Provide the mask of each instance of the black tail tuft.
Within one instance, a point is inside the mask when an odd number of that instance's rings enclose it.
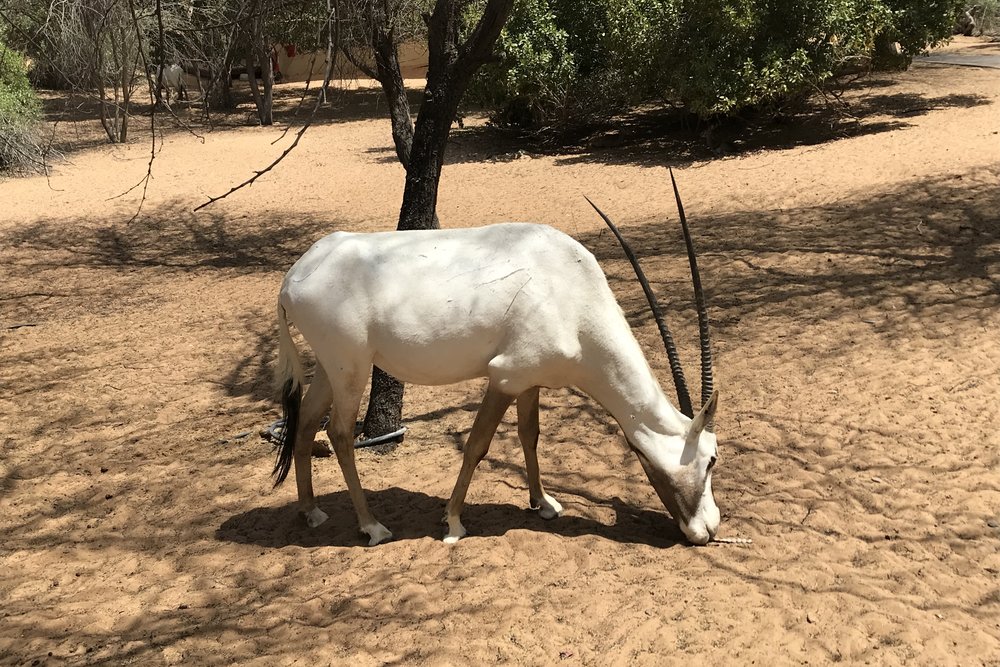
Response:
[[[278,451],[272,475],[275,479],[274,487],[281,485],[289,473],[292,464],[298,423],[302,392],[301,386],[292,379],[288,379],[283,385],[281,394],[284,422],[281,439],[278,444]]]

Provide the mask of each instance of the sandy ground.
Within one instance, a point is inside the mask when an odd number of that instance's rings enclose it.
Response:
[[[294,484],[271,490],[272,452],[256,432],[279,416],[270,380],[275,348],[273,306],[283,273],[313,240],[334,230],[385,230],[394,226],[403,182],[375,97],[361,97],[312,128],[288,160],[252,186],[196,214],[191,209],[262,167],[289,143],[279,128],[223,127],[171,132],[157,157],[142,212],[133,222],[141,191],[118,196],[143,177],[150,152],[145,140],[122,147],[102,146],[91,122],[68,116],[58,126],[68,157],[50,176],[0,182],[0,664],[581,664],[1000,664],[1000,339],[1000,77],[992,70],[920,64],[907,73],[867,80],[846,95],[857,120],[834,123],[821,112],[786,126],[724,137],[715,154],[692,132],[660,130],[657,114],[637,116],[573,150],[519,152],[482,131],[480,118],[455,133],[438,209],[447,227],[526,219],[555,225],[596,253],[658,375],[669,384],[665,358],[627,263],[581,195],[598,201],[634,240],[695,375],[695,324],[665,166],[675,167],[696,234],[712,311],[722,403],[716,497],[723,513],[722,535],[753,538],[752,546],[686,547],[608,414],[576,391],[543,391],[540,453],[544,482],[567,510],[548,523],[531,513],[512,409],[471,486],[464,518],[471,535],[452,548],[443,544],[440,521],[483,384],[407,389],[405,444],[389,455],[359,452],[359,468],[375,512],[398,539],[375,548],[364,547],[335,460],[315,460],[315,482],[329,522],[311,531],[294,511]]]

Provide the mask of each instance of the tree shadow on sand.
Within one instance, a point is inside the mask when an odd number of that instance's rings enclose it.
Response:
[[[846,85],[836,99],[815,95],[781,112],[751,112],[723,121],[702,121],[681,109],[661,104],[647,104],[614,117],[539,134],[487,125],[455,126],[452,132],[446,162],[450,164],[512,161],[527,153],[555,156],[558,164],[592,163],[649,166],[679,166],[760,151],[819,145],[845,138],[884,133],[909,127],[914,117],[952,108],[968,108],[992,103],[992,98],[966,93],[927,94],[891,92],[900,82],[888,75],[861,78]],[[307,122],[318,126],[388,118],[388,112],[381,89],[373,85],[334,88],[329,102],[315,107],[319,82],[313,82],[309,88],[279,85],[274,88],[275,131],[282,127],[295,130]],[[158,133],[201,133],[257,125],[249,88],[234,88],[234,109],[204,115],[199,101],[175,104],[173,111],[158,111]],[[52,93],[43,100],[46,117],[56,123],[97,122],[96,104],[91,98]],[[100,134],[88,133],[85,138],[59,140],[61,149],[68,152],[101,144]],[[396,163],[387,121],[384,146],[375,149],[378,162]],[[424,94],[422,88],[412,87],[406,91],[412,111],[417,113]],[[152,106],[141,101],[131,106],[137,122],[152,113]],[[146,131],[146,122],[133,123],[137,136]],[[485,115],[486,110],[469,108],[469,115]]]
[[[1000,222],[994,212],[1000,209],[1000,190],[990,185],[1000,179],[1000,165],[965,176],[942,177],[823,206],[704,215],[690,210],[712,319],[720,341],[747,316],[790,316],[801,322],[848,317],[867,321],[878,335],[891,340],[911,319],[925,317],[985,318],[1000,302]],[[682,239],[671,214],[662,221],[618,221],[653,278],[654,287],[668,306],[670,321],[681,328],[694,321]],[[580,236],[579,240],[597,255],[633,326],[646,326],[652,317],[615,240],[604,231]],[[269,378],[274,339],[272,322],[258,319],[246,321],[259,342],[239,363],[241,374],[250,367],[261,382]],[[232,382],[229,390],[239,394],[239,384]],[[291,265],[291,252],[283,260]]]
[[[969,108],[994,103],[990,97],[961,93],[932,96],[916,93],[895,93],[890,90],[897,83],[889,79],[863,79],[848,88],[851,104],[828,102],[818,97],[811,98],[793,111],[785,113],[752,113],[722,121],[703,122],[680,109],[654,105],[641,107],[602,122],[571,128],[554,135],[540,137],[520,131],[481,126],[453,132],[447,161],[451,163],[500,162],[515,160],[527,153],[552,156],[560,166],[584,163],[621,165],[682,167],[694,163],[763,151],[822,145],[836,140],[891,132],[911,126],[910,119],[950,108]]]
[[[890,339],[909,317],[935,313],[976,318],[1000,303],[1000,188],[1000,164],[961,176],[943,176],[822,206],[706,214],[689,210],[714,324],[721,338],[744,318],[755,315],[789,315],[801,320],[867,316],[876,332]],[[251,222],[217,211],[194,214],[180,201],[154,209],[131,225],[84,219],[78,225],[61,219],[45,220],[0,234],[0,244],[9,250],[8,276],[25,276],[51,269],[80,268],[112,270],[120,279],[140,284],[160,274],[204,272],[232,275],[274,273],[275,284],[315,238],[351,224],[316,218],[296,219],[294,225],[278,213]],[[682,239],[671,210],[659,220],[637,221],[617,218],[667,305],[669,320],[682,324],[693,321]],[[236,362],[224,383],[228,394],[268,398],[275,336],[272,317],[247,311],[243,321],[258,343]],[[603,231],[580,235],[579,240],[596,254],[633,325],[646,325],[651,317],[611,234]],[[72,274],[64,274],[65,285],[48,284],[48,293],[77,295],[51,300],[94,308],[115,304],[120,286],[98,285],[83,293]],[[18,319],[47,316],[37,300],[24,295],[0,295]],[[615,218],[614,201],[601,204]]]
[[[713,321],[721,331],[752,315],[787,315],[802,320],[874,313],[874,329],[890,338],[903,318],[949,312],[966,317],[984,316],[1000,302],[1000,222],[995,213],[1000,207],[1000,164],[963,176],[944,176],[824,206],[704,215],[688,209]],[[659,221],[638,225],[626,220],[616,220],[651,274],[665,277],[655,291],[676,298],[687,311],[690,291],[683,241],[673,211]],[[640,294],[629,284],[635,281],[614,239],[604,231],[579,238],[599,258],[634,325],[652,319]],[[674,318],[693,322],[691,317]]]

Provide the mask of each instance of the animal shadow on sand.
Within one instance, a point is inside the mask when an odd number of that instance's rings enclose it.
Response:
[[[470,533],[462,541],[501,536],[512,530],[533,530],[570,537],[594,535],[617,542],[647,545],[662,548],[684,543],[683,535],[665,513],[633,507],[615,497],[606,501],[615,510],[616,520],[610,525],[569,513],[550,521],[544,520],[534,511],[507,503],[467,503],[462,514],[463,522]],[[308,528],[293,502],[281,506],[254,508],[226,519],[216,531],[216,539],[277,549],[288,546],[313,547],[333,546],[350,547],[367,545],[367,538],[359,532],[356,517],[347,492],[343,490],[317,497],[318,504],[331,518],[315,529]],[[440,539],[446,530],[440,521],[444,514],[446,499],[396,487],[368,492],[369,502],[375,514],[393,533],[395,541],[429,538]]]

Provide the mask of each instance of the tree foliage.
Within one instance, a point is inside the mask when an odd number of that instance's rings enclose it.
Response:
[[[70,90],[96,99],[109,142],[126,142],[133,94],[146,80],[147,64],[180,64],[190,74],[199,73],[204,92],[204,108],[232,108],[231,77],[234,70],[257,72],[264,83],[263,92],[256,85],[256,78],[249,77],[261,124],[271,123],[270,96],[271,49],[274,43],[295,43],[310,48],[317,40],[327,11],[319,0],[59,0],[6,0],[0,4],[0,27],[5,27],[11,43],[33,60],[32,78],[37,85]]]
[[[41,115],[40,103],[28,79],[24,56],[8,47],[0,39],[0,172],[40,171],[43,167],[43,148],[40,143],[37,125]]]
[[[840,73],[872,67],[893,67],[907,64],[912,56],[950,36],[958,0],[519,0],[498,45],[498,60],[481,74],[474,92],[479,100],[493,107],[499,123],[524,124],[581,120],[646,99],[657,98],[680,104],[703,117],[737,113],[742,109],[780,103],[825,86]]]
[[[51,4],[29,0],[13,0],[0,15],[8,24],[8,33],[15,45],[35,61],[34,78],[42,84],[82,91],[97,98],[101,122],[110,142],[122,142],[127,140],[130,99],[141,77],[141,38],[145,17],[136,13],[134,5],[118,0],[70,0]]]

